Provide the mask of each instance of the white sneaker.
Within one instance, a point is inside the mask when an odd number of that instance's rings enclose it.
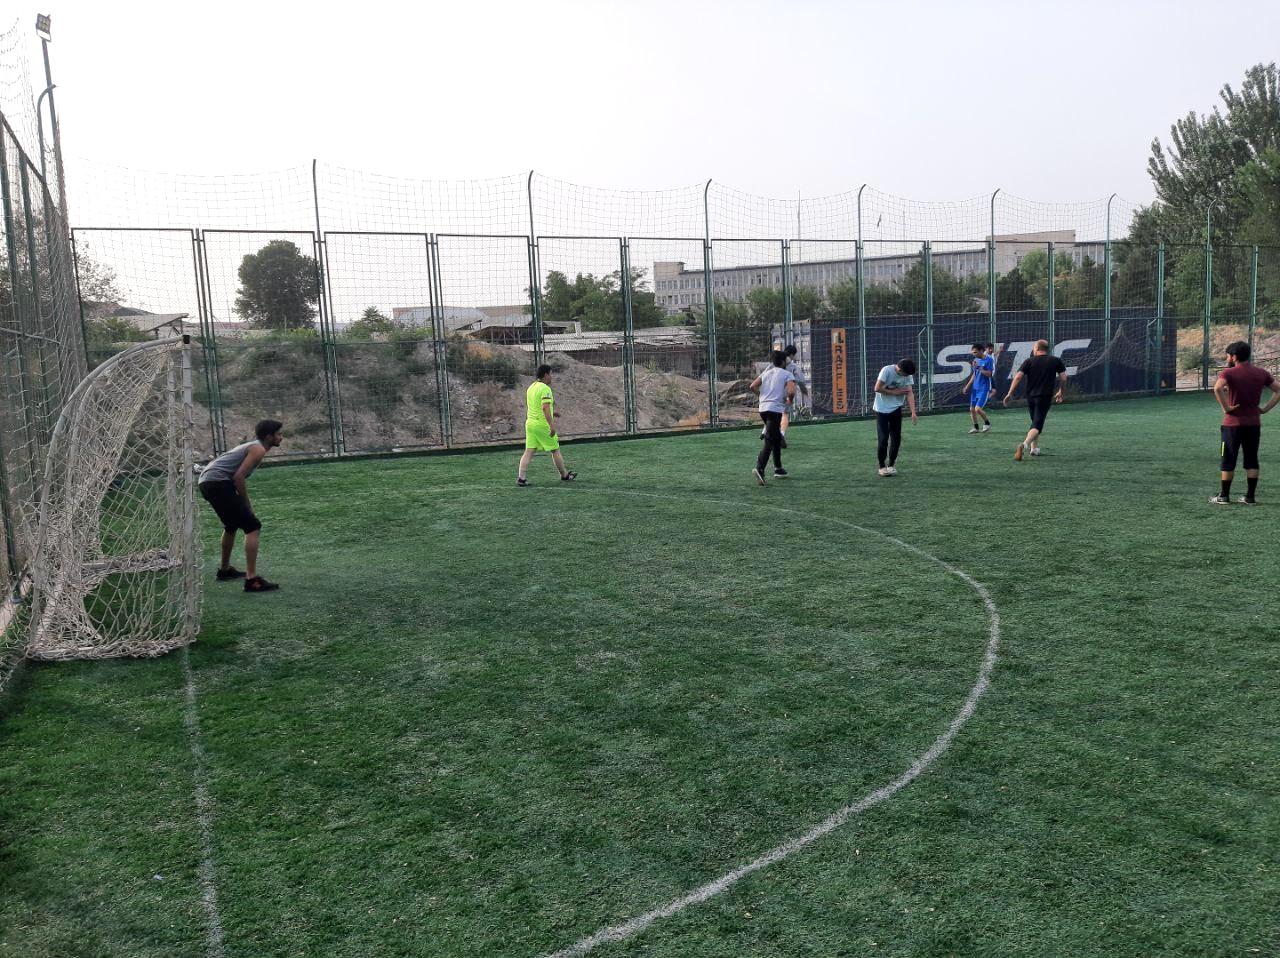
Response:
[[[978,426],[974,425],[968,432],[970,434],[977,434],[982,431]]]
[[[894,474],[888,467],[882,467],[878,469],[878,475],[882,477],[888,477]]]
[[[1039,447],[1031,447],[1030,453],[1032,456],[1037,457],[1041,455],[1041,451]]]
[[[895,476],[899,473],[894,466],[888,466],[887,469],[887,476]]]
[[[981,432],[985,433],[990,431],[991,427],[990,423],[986,423],[981,427]]]
[[[752,473],[759,485],[763,486],[767,483],[764,475],[760,469],[753,468]]]
[[[1231,504],[1230,498],[1218,495],[1209,499],[1208,502],[1212,504],[1225,505]]]

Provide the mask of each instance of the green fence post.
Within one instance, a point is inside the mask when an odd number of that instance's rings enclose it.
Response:
[[[529,285],[531,320],[534,350],[535,367],[545,363],[545,340],[541,302],[541,287],[537,243],[532,233],[527,240],[527,257],[530,280]]]
[[[790,258],[790,244],[789,240],[783,240],[781,252],[782,274],[784,302],[783,339],[784,346],[792,344],[794,333],[793,302],[792,297],[793,279]]]
[[[197,249],[197,266],[199,275],[201,295],[205,301],[205,307],[208,318],[208,334],[205,344],[207,369],[212,369],[211,422],[214,433],[214,456],[219,455],[227,450],[224,412],[221,397],[221,381],[220,358],[218,353],[208,264],[207,247],[202,230],[196,228],[194,232]]]
[[[437,387],[440,400],[439,406],[441,423],[442,443],[447,448],[452,447],[452,431],[449,389],[448,356],[443,301],[443,291],[439,258],[438,238],[433,234],[427,234],[430,303],[434,352],[437,375]]]
[[[1111,244],[1108,239],[1104,247],[1104,314],[1103,319],[1104,337],[1103,392],[1105,398],[1110,398],[1112,368],[1111,370],[1112,310],[1111,266],[1112,258]]]
[[[1251,266],[1251,285],[1248,334],[1248,342],[1252,350],[1256,330],[1257,316],[1258,283],[1259,263],[1259,247],[1255,245],[1252,249]]]
[[[1212,277],[1213,251],[1211,243],[1211,226],[1210,213],[1206,213],[1205,263],[1205,283],[1203,313],[1203,333],[1201,375],[1201,388],[1207,390],[1209,385],[1210,346],[1212,305]]]
[[[36,350],[39,368],[41,405],[38,418],[38,440],[42,446],[47,445],[52,427],[50,420],[53,407],[57,405],[56,400],[51,400],[49,393],[49,369],[43,325],[43,306],[41,296],[39,270],[39,259],[36,248],[35,225],[32,213],[30,191],[30,179],[26,161],[20,164],[20,176],[23,202],[28,263],[31,281],[31,291],[37,328],[41,328],[41,335],[36,338]]]
[[[3,208],[6,248],[11,295],[11,305],[15,338],[14,359],[20,387],[25,395],[29,391],[24,348],[25,332],[23,297],[14,227],[12,186],[8,173],[6,140],[7,130],[0,127],[0,204]],[[35,424],[32,420],[30,403],[25,401],[21,403],[26,442],[36,442]],[[33,457],[28,454],[26,458],[27,480],[33,490],[38,488],[39,479],[36,472]]]
[[[337,347],[336,318],[333,312],[331,294],[329,288],[327,258],[327,243],[321,224],[318,185],[317,160],[313,158],[312,171],[315,222],[314,245],[318,299],[320,333],[334,456],[342,456],[344,452],[344,439],[342,421]]]
[[[867,333],[865,292],[864,243],[859,239],[856,246],[856,264],[858,336],[858,371],[860,386],[861,411],[865,416],[870,408],[870,397],[868,383],[867,344]]]
[[[713,264],[713,254],[710,239],[704,239],[703,248],[704,304],[704,320],[706,328],[706,339],[708,372],[708,403],[709,425],[713,428],[718,426],[717,365],[715,306],[712,282]]]
[[[1156,338],[1158,352],[1156,382],[1156,394],[1160,393],[1163,386],[1163,375],[1165,300],[1165,286],[1164,282],[1166,249],[1163,239],[1158,246],[1157,255],[1156,300]],[[1176,392],[1177,360],[1175,354],[1174,375],[1174,388]]]
[[[925,240],[922,251],[925,279],[925,344],[921,374],[925,379],[925,398],[926,408],[930,409],[934,407],[935,394],[934,373],[934,298],[931,242]]]
[[[995,254],[996,248],[994,239],[989,239],[987,252],[988,258],[988,275],[989,321],[989,342],[997,343],[997,320]],[[1052,285],[1052,275],[1049,283]]]
[[[624,320],[624,334],[622,356],[623,360],[624,406],[624,428],[627,433],[634,434],[638,428],[638,418],[635,402],[634,323],[631,281],[630,250],[627,239],[621,237],[619,250],[621,267]]]
[[[1048,282],[1046,303],[1047,317],[1047,338],[1052,349],[1056,344],[1055,306],[1056,296],[1055,271],[1056,267],[1056,245],[1050,241],[1047,245],[1047,258]]]

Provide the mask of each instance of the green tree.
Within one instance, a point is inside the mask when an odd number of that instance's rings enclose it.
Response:
[[[1020,267],[1016,267],[996,280],[996,304],[998,309],[1014,311],[1031,310],[1039,308],[1031,292],[1025,276]]]
[[[1088,256],[1083,256],[1079,267],[1055,278],[1055,307],[1062,309],[1103,309],[1105,300],[1105,267]]]
[[[747,295],[747,302],[755,317],[767,326],[784,326],[786,313],[784,291],[780,288],[762,286],[753,288]],[[822,301],[818,289],[808,286],[795,286],[792,291],[791,301],[793,322],[811,321],[817,314]]]
[[[102,351],[120,343],[140,342],[151,338],[126,318],[119,316],[109,316],[101,319],[86,320],[85,325],[86,344],[90,351]]]
[[[722,371],[730,371],[733,376],[741,378],[753,372],[755,363],[765,361],[772,343],[771,326],[767,320],[755,314],[748,304],[730,302],[718,299],[715,303],[716,345],[717,368]],[[705,343],[709,336],[706,315],[699,317],[698,336]]]
[[[363,312],[360,319],[348,326],[345,332],[348,338],[357,339],[365,339],[378,335],[387,335],[404,328],[402,324],[395,321],[380,312],[376,306],[369,306]]]
[[[1227,83],[1220,92],[1223,106],[1204,116],[1191,112],[1172,125],[1168,147],[1158,138],[1153,141],[1147,167],[1155,188],[1164,236],[1182,240],[1202,239],[1206,211],[1213,209],[1215,242],[1228,243],[1238,241],[1237,231],[1249,216],[1248,196],[1239,175],[1241,170],[1266,150],[1280,148],[1280,72],[1273,63],[1250,66],[1238,91]]]
[[[287,240],[272,240],[257,252],[244,256],[238,271],[240,284],[234,308],[235,313],[255,327],[278,330],[312,329],[317,312],[315,307],[319,297],[316,259],[303,254],[295,243]]]
[[[541,296],[541,312],[544,323],[569,324],[580,322],[585,331],[623,331],[626,319],[622,282],[622,271],[618,271],[602,276],[579,273],[571,283],[561,271],[549,271]],[[667,314],[656,304],[656,297],[645,282],[643,269],[632,269],[631,275],[632,328],[646,328],[663,325]]]

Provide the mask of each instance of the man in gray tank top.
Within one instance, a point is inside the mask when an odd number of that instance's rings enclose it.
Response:
[[[256,570],[261,524],[253,512],[247,489],[246,481],[269,451],[283,443],[282,422],[262,419],[255,427],[256,439],[239,445],[211,461],[201,471],[199,481],[201,495],[213,508],[224,528],[221,540],[221,562],[216,577],[219,582],[245,577],[244,592],[275,591],[279,586],[259,576]],[[230,561],[237,531],[243,531],[247,574],[232,567]]]

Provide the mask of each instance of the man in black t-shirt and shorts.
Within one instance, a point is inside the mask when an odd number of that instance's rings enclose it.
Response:
[[[1027,384],[1027,400],[1032,426],[1024,440],[1015,448],[1014,461],[1021,461],[1027,451],[1033,456],[1040,456],[1038,439],[1044,429],[1045,420],[1052,405],[1063,401],[1067,375],[1065,366],[1060,358],[1050,353],[1047,340],[1040,340],[1035,343],[1033,356],[1024,361],[1012,381],[1003,403],[1006,407],[1024,377]]]

